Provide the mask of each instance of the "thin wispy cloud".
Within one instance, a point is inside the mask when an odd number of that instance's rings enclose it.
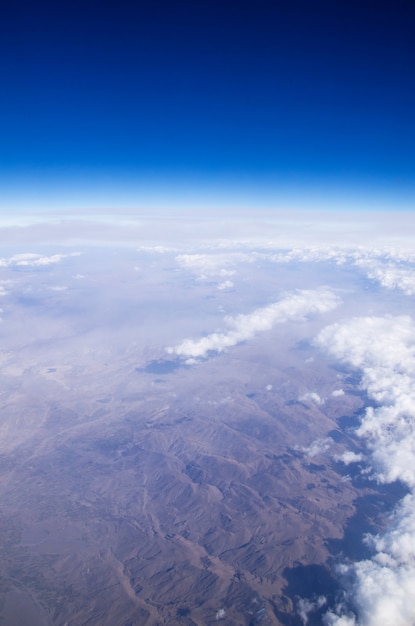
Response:
[[[35,253],[19,253],[7,258],[0,258],[0,267],[6,267],[15,266],[20,267],[27,266],[38,267],[51,265],[60,263],[63,259],[80,255],[79,251],[70,253],[62,254],[57,254],[49,256]]]

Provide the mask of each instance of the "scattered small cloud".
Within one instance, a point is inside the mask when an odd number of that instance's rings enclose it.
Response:
[[[305,599],[300,599],[298,603],[297,611],[299,616],[302,621],[304,626],[307,626],[309,619],[309,614],[315,611],[320,609],[327,604],[327,600],[325,596],[320,596],[315,600],[313,601]]]
[[[329,437],[325,438],[319,438],[312,442],[310,446],[306,447],[301,447],[297,445],[295,449],[305,453],[308,457],[312,458],[316,456],[324,453],[330,448],[334,441]]]
[[[337,461],[339,461],[346,465],[353,463],[359,462],[363,460],[363,455],[359,453],[355,453],[352,451],[346,451],[340,455],[335,455],[334,458]]]
[[[199,362],[198,361],[198,360],[194,358],[189,358],[184,361],[184,363],[187,365],[193,365]]]
[[[241,263],[251,263],[254,259],[251,254],[235,252],[219,252],[208,254],[181,254],[176,257],[177,263],[183,268],[193,272],[200,278],[213,277],[211,276],[228,277],[232,276],[237,272],[232,268]]]
[[[303,402],[307,402],[311,401],[315,403],[316,404],[320,405],[324,403],[324,399],[322,399],[318,393],[314,392],[307,392],[299,397],[299,401]]]
[[[331,394],[332,397],[340,397],[345,395],[345,393],[343,389],[335,389]]]

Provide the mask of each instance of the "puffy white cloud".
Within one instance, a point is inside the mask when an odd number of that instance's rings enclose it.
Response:
[[[322,246],[295,248],[276,253],[277,254],[268,254],[267,258],[275,262],[284,263],[302,262],[307,263],[313,262],[332,261],[340,265],[350,259],[351,251],[342,248]]]
[[[367,263],[362,265],[366,269],[368,277],[379,282],[384,287],[391,289],[401,289],[406,295],[410,296],[415,294],[415,268],[411,267],[410,268],[400,267],[393,263],[381,264]]]
[[[415,295],[415,254],[410,250],[399,250],[384,248],[343,248],[322,246],[324,247],[297,248],[275,254],[268,254],[264,256],[273,262],[286,263],[299,262],[303,263],[332,261],[338,265],[342,265],[348,262],[364,271],[369,279],[378,282],[387,289],[399,289],[409,296]]]
[[[315,456],[322,454],[327,451],[330,447],[334,441],[329,437],[324,438],[319,438],[312,442],[311,446],[305,447],[296,447],[297,450],[300,450],[305,453],[308,457],[312,458]]]
[[[323,607],[327,603],[327,599],[323,596],[319,596],[316,601],[312,601],[305,599],[300,599],[298,606],[297,611],[304,625],[306,626],[309,620],[308,615],[312,612]]]
[[[204,357],[209,351],[221,352],[243,341],[251,339],[258,333],[270,330],[274,325],[290,320],[302,320],[310,314],[323,313],[331,310],[339,304],[339,299],[333,292],[326,288],[315,290],[304,290],[289,294],[281,300],[268,306],[257,309],[249,314],[242,314],[235,317],[225,316],[225,323],[231,328],[226,332],[218,332],[210,334],[197,340],[186,339],[177,346],[167,348],[167,353],[185,357]]]
[[[409,626],[415,624],[414,584],[415,580],[414,551],[414,516],[412,500],[411,505],[413,511],[403,513],[401,519],[392,530],[381,538],[374,538],[373,543],[378,552],[372,559],[365,560],[343,568],[344,573],[354,575],[354,581],[350,591],[358,613],[356,621],[349,623],[367,626]],[[343,624],[342,612],[332,613],[329,623],[338,626]],[[409,499],[414,500],[412,494]]]
[[[334,458],[337,461],[339,461],[347,465],[358,462],[362,461],[363,457],[363,455],[359,453],[355,453],[352,451],[347,450],[340,455],[335,455]]]
[[[211,279],[215,277],[227,279],[236,274],[235,267],[243,263],[251,263],[256,259],[255,254],[239,252],[216,252],[199,254],[181,254],[176,257],[176,261],[181,267],[196,274],[199,280]],[[219,289],[224,289],[232,287],[233,283],[228,280],[224,280],[218,286]]]
[[[345,393],[343,389],[336,389],[338,390],[334,390],[331,394],[332,397],[340,397],[345,395]]]
[[[348,324],[335,324],[323,330],[317,340],[319,344],[341,360],[349,363],[362,370],[362,385],[367,391],[369,396],[381,406],[368,408],[357,432],[360,437],[364,437],[371,452],[376,476],[382,482],[391,482],[398,479],[402,480],[412,487],[415,486],[415,328],[411,319],[407,316],[378,318],[372,317],[357,318]]]
[[[343,607],[337,607],[336,612],[328,611],[324,617],[324,624],[327,626],[356,626],[355,616],[351,615],[346,615],[342,613]]]
[[[325,623],[331,626],[354,624],[362,626],[409,626],[415,623],[415,604],[413,600],[415,589],[415,325],[409,316],[395,317],[371,317],[357,318],[348,323],[331,325],[323,330],[317,338],[317,343],[338,359],[360,369],[362,376],[362,386],[376,405],[367,409],[356,434],[365,439],[370,453],[373,477],[382,482],[403,481],[411,491],[395,510],[388,530],[382,535],[366,538],[373,550],[373,558],[342,567],[344,572],[354,581],[349,591],[349,597],[358,617],[352,618],[339,608],[326,614]],[[345,452],[342,460],[352,462],[358,459],[352,452]]]
[[[33,253],[22,253],[14,255],[8,258],[0,258],[0,267],[19,266],[45,266],[61,262],[65,258],[79,256],[79,251],[66,254],[57,254],[49,256]]]
[[[299,397],[300,402],[301,401],[307,401],[305,402],[311,401],[319,405],[324,403],[324,399],[323,399],[315,392],[307,392]]]

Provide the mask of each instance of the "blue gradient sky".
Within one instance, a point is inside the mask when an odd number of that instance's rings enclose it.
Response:
[[[272,208],[415,209],[415,80],[414,2],[401,0],[387,2],[360,0],[239,2],[216,1],[86,2],[18,2],[3,7],[0,37],[1,80],[0,117],[0,206],[3,213],[12,210],[129,209],[184,208]]]

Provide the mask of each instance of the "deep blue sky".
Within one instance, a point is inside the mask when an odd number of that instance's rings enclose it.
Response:
[[[256,206],[277,207],[344,203],[352,207],[385,205],[409,208],[415,197],[415,3],[401,0],[265,1],[176,1],[26,2],[14,1],[1,8],[0,31],[1,94],[0,103],[0,208],[105,207],[188,206]]]

